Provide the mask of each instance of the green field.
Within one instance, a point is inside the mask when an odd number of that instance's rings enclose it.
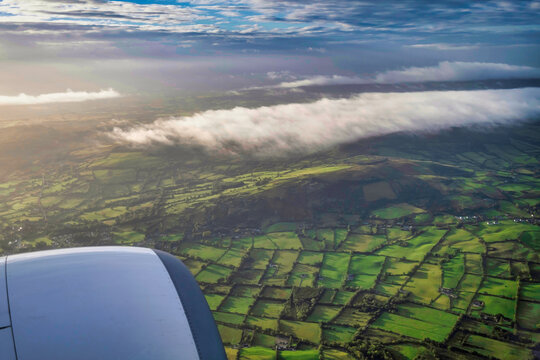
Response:
[[[246,360],[250,360],[254,359],[259,360],[276,360],[276,354],[275,350],[270,349],[262,347],[254,347],[244,348],[240,350],[239,355],[239,359]]]
[[[365,252],[370,252],[379,247],[386,242],[386,237],[383,235],[367,235],[350,233],[348,236],[346,241],[341,244],[340,250],[344,251]]]
[[[353,326],[358,327],[362,327],[366,325],[372,316],[368,313],[360,311],[354,308],[345,308],[333,321],[334,323],[339,324]]]
[[[316,278],[320,268],[313,266],[306,265],[299,263],[293,269],[287,281],[287,285],[292,286],[311,286],[311,287],[315,285]]]
[[[319,343],[321,336],[321,329],[319,324],[296,321],[282,320],[280,323],[280,330],[287,334],[291,335],[299,339],[307,341],[314,343]]]
[[[220,306],[219,310],[225,312],[242,314],[246,314],[251,306],[255,301],[255,299],[250,297],[241,297],[229,296]]]
[[[509,319],[514,319],[515,305],[516,300],[512,300],[499,297],[495,296],[483,295],[478,295],[475,299],[481,301],[485,304],[482,310],[485,313],[492,315],[502,314],[505,317]]]
[[[283,308],[283,302],[271,300],[258,300],[253,307],[251,311],[251,315],[272,318],[278,318]]]
[[[230,344],[232,345],[240,343],[240,342],[242,338],[242,330],[218,324],[218,329],[224,344]]]
[[[323,305],[316,305],[309,316],[306,320],[312,322],[330,322],[338,313],[340,311],[340,307],[331,306]]]
[[[404,244],[396,244],[384,247],[376,253],[378,254],[413,261],[421,261],[427,253],[434,247],[446,231],[432,227],[426,229],[423,233],[409,240]]]
[[[517,292],[517,283],[511,280],[507,280],[491,277],[486,277],[481,287],[478,292],[482,294],[501,296],[509,298],[516,298]]]
[[[425,212],[424,210],[409,204],[405,203],[401,203],[393,206],[373,211],[373,215],[374,215],[380,218],[389,220],[390,219],[394,219]]]
[[[450,332],[453,325],[449,326],[443,323],[433,323],[401,316],[396,314],[384,313],[371,325],[376,328],[421,340],[428,338],[437,341],[442,342]]]
[[[503,360],[514,360],[531,359],[532,355],[530,350],[522,347],[496,340],[476,335],[469,335],[464,345],[464,349],[470,348],[470,349],[486,356],[491,356]]]
[[[318,286],[329,288],[341,288],[346,279],[350,255],[345,253],[326,253],[324,257],[321,269],[319,274],[319,278],[317,282]]]
[[[465,268],[465,256],[462,254],[458,254],[443,264],[443,288],[455,288],[458,284],[464,274]]]
[[[205,283],[216,283],[224,279],[229,276],[233,271],[229,268],[215,264],[211,264],[199,273],[196,277],[197,281]]]
[[[206,294],[205,297],[208,304],[211,310],[217,310],[218,306],[219,306],[225,297],[224,295],[216,294]]]
[[[354,327],[343,326],[337,325],[329,325],[324,327],[322,337],[323,335],[323,341],[333,343],[331,342],[344,343],[348,342],[352,340],[356,331]]]
[[[321,264],[323,260],[324,254],[323,252],[302,251],[298,258],[298,262],[302,264],[310,265],[314,265]]]
[[[439,287],[441,283],[442,275],[442,271],[439,266],[426,263],[424,263],[406,284],[404,290],[410,291],[414,300],[428,304],[439,296]]]

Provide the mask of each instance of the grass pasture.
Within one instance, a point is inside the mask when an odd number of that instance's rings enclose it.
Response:
[[[249,255],[248,262],[250,268],[255,269],[260,269],[265,270],[273,256],[274,252],[273,250],[257,249],[252,249]]]
[[[512,300],[494,296],[484,295],[479,295],[475,298],[478,300],[484,302],[484,306],[481,311],[487,314],[494,315],[501,314],[505,317],[509,319],[514,319],[515,303],[516,300]]]
[[[520,346],[477,335],[469,335],[464,343],[464,349],[477,352],[485,356],[497,358],[503,360],[518,360],[531,359],[532,355],[531,350]]]
[[[443,275],[443,287],[452,289],[456,287],[464,274],[465,268],[465,258],[464,254],[460,253],[444,263],[442,267]]]
[[[321,336],[321,329],[318,323],[314,323],[285,320],[281,320],[279,326],[280,330],[299,339],[308,341],[312,343],[318,344],[320,340]]]
[[[244,315],[214,311],[213,316],[216,322],[221,323],[219,322],[224,323],[236,325],[240,325],[243,324],[244,320]]]
[[[286,280],[288,275],[292,270],[293,265],[295,261],[298,256],[298,252],[289,250],[276,250],[273,257],[271,261],[271,266],[268,267],[263,279],[263,283],[270,285],[285,285]]]
[[[205,297],[208,304],[211,310],[216,310],[223,300],[225,296],[224,295],[216,294],[205,294]]]
[[[232,269],[220,265],[214,264],[210,264],[196,276],[196,280],[203,283],[216,283],[223,279],[227,278],[232,272]]]
[[[273,300],[259,299],[251,309],[251,315],[260,317],[273,318],[278,318],[284,306],[284,302]]]
[[[403,358],[407,360],[413,360],[417,358],[425,349],[423,346],[420,346],[416,344],[412,344],[407,343],[403,344],[393,345],[389,347],[392,350],[396,352]]]
[[[522,282],[520,285],[520,298],[524,300],[535,301],[540,301],[540,283],[530,283]]]
[[[226,252],[218,261],[220,264],[232,266],[236,268],[239,267],[241,262],[242,258],[246,253],[245,251],[238,249],[231,248],[231,249]]]
[[[280,351],[278,357],[279,360],[318,360],[320,359],[318,350],[283,350],[285,351]]]
[[[503,242],[490,243],[489,248],[489,255],[495,257],[501,258],[512,259],[518,261],[525,261],[540,262],[540,252],[532,250],[524,245],[518,241],[507,241]]]
[[[517,285],[516,281],[510,280],[501,279],[487,276],[484,280],[481,287],[478,292],[481,294],[486,294],[490,295],[501,296],[511,298],[515,298],[517,293]]]
[[[404,230],[398,227],[389,227],[391,228],[387,228],[387,234],[386,234],[389,241],[404,240],[405,240],[409,239],[412,235],[410,231]]]
[[[265,347],[254,346],[254,347],[243,348],[239,350],[239,354],[238,359],[241,360],[276,360],[276,351]]]
[[[319,275],[318,286],[329,288],[341,288],[346,278],[348,268],[349,260],[349,254],[343,253],[326,253],[324,257],[323,263]]]
[[[264,229],[265,234],[266,233],[281,232],[293,232],[295,231],[297,227],[297,223],[291,222],[279,222],[281,223],[277,223],[270,225]]]
[[[396,219],[414,214],[424,213],[426,211],[424,210],[409,204],[405,203],[402,203],[388,207],[379,209],[372,212],[375,216],[382,219],[389,220]]]
[[[453,314],[428,307],[415,304],[407,304],[405,305],[400,305],[398,308],[398,314],[410,318],[412,318],[423,321],[431,322],[435,324],[440,324],[444,327],[453,327],[456,322],[458,317]]]
[[[256,346],[260,346],[269,348],[273,348],[275,344],[275,338],[276,337],[257,332],[254,333],[252,345]]]
[[[399,315],[390,313],[383,313],[372,325],[372,327],[410,337],[420,340],[427,338],[437,341],[442,342],[450,332],[452,330],[452,326],[448,326],[438,323],[432,323],[420,320],[414,319]]]
[[[236,285],[238,286],[235,286],[231,294],[232,296],[241,297],[250,297],[255,298],[260,292],[260,287],[254,286]]]
[[[254,285],[258,284],[261,279],[263,276],[265,271],[264,270],[254,269],[250,269],[248,270],[244,270],[240,272],[238,272],[232,277],[231,281],[236,284],[249,284]]]
[[[398,259],[389,257],[386,262],[384,270],[386,274],[393,275],[404,275],[409,274],[418,263],[417,262],[402,261]]]
[[[363,289],[365,290],[373,288],[375,284],[377,279],[377,275],[355,274],[350,274],[352,275],[352,279],[347,281],[347,286],[355,287],[359,289]]]
[[[500,221],[500,224],[490,225],[484,223],[474,227],[468,225],[468,229],[472,231],[483,239],[487,243],[504,241],[509,240],[517,240],[523,232],[530,231],[539,231],[538,227],[534,225],[525,223],[516,223],[510,220]]]
[[[325,325],[322,330],[323,341],[331,343],[333,342],[344,343],[348,342],[352,340],[356,331],[354,327],[335,325]]]
[[[325,249],[334,249],[336,244],[334,238],[335,237],[334,230],[330,228],[325,228],[327,229],[318,229],[316,232],[316,236],[319,240],[323,241],[325,245]]]
[[[534,331],[538,331],[540,328],[540,303],[531,302],[527,301],[520,301],[518,305],[518,324],[522,327],[529,330]]]
[[[324,253],[323,252],[303,251],[299,254],[298,261],[301,264],[311,265],[314,266],[322,263],[324,255]]]
[[[336,248],[338,248],[346,239],[348,235],[348,233],[347,229],[336,228],[335,230],[334,228],[334,240]]]
[[[509,278],[511,277],[511,273],[510,262],[507,260],[503,260],[491,258],[487,258],[486,265],[487,269],[487,273],[489,276]]]
[[[216,248],[202,244],[196,243],[183,243],[180,248],[180,253],[186,256],[191,257],[199,258],[205,260],[216,261],[224,255],[227,250],[219,248]]]
[[[368,323],[372,316],[370,313],[362,312],[354,308],[345,308],[333,321],[334,323],[358,327],[363,327]]]
[[[251,316],[248,315],[245,322],[246,324],[251,326],[260,328],[264,330],[272,330],[276,331],[278,328],[278,320],[276,319],[272,319],[259,317]]]
[[[340,307],[324,305],[316,305],[313,309],[312,313],[309,316],[305,321],[314,322],[329,322],[339,313]]]
[[[462,252],[485,253],[485,248],[478,238],[468,231],[461,229],[452,229],[448,234],[445,239],[442,245],[461,250]]]
[[[313,287],[315,284],[316,277],[319,271],[317,267],[307,265],[299,263],[293,268],[292,272],[287,281],[287,285],[292,286],[308,286]]]
[[[351,274],[365,274],[378,275],[382,268],[385,261],[385,257],[379,256],[372,256],[357,254],[352,256],[349,268]]]
[[[483,274],[482,256],[479,254],[474,254],[468,253],[466,254],[465,255],[465,263],[466,267],[465,269],[466,273],[481,275]]]
[[[223,343],[232,345],[239,344],[242,338],[242,330],[223,325],[219,324],[218,325],[218,330],[221,336]]]
[[[262,297],[280,300],[285,300],[289,297],[291,293],[291,289],[286,288],[270,287],[265,287],[262,293],[261,294]]]
[[[221,305],[219,309],[220,311],[232,313],[245,314],[247,313],[250,307],[255,301],[255,299],[251,297],[243,297],[229,296]]]
[[[428,304],[430,303],[439,296],[439,288],[441,283],[442,273],[441,268],[437,265],[426,263],[424,263],[412,277],[410,281],[405,285],[404,289],[411,292],[412,299]]]
[[[277,249],[302,249],[302,244],[296,233],[292,232],[275,232],[266,234],[266,237],[275,245]]]
[[[345,352],[335,349],[324,349],[322,353],[323,355],[323,359],[328,360],[355,360],[355,358],[351,355]]]
[[[382,235],[369,235],[352,233],[348,235],[348,236],[346,241],[341,244],[340,249],[344,251],[363,252],[370,252],[386,242],[386,236]]]
[[[347,285],[363,289],[368,289],[373,287],[378,275],[382,268],[385,260],[385,258],[381,256],[372,256],[356,254],[352,256],[348,274],[352,276],[352,279],[347,281]]]
[[[398,292],[401,287],[401,284],[397,284],[386,282],[379,282],[375,287],[375,291],[386,296],[394,296]]]
[[[349,291],[342,290],[338,291],[334,297],[332,304],[337,305],[344,305],[346,304],[354,297],[355,293],[350,291]]]
[[[434,246],[441,238],[445,234],[446,230],[439,229],[432,227],[428,228],[422,233],[406,242],[406,247],[399,244],[394,244],[383,248],[376,253],[379,255],[383,255],[401,259],[402,258],[412,261],[421,261],[424,257]]]

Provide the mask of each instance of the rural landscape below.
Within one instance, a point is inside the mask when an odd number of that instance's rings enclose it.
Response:
[[[386,1],[376,2],[316,1],[309,5],[301,1],[120,1],[0,0],[0,97],[0,255],[73,247],[120,245],[159,249],[174,255],[188,267],[203,292],[220,333],[228,359],[344,360],[365,359],[471,359],[530,360],[540,357],[540,51],[537,1],[502,2]]]

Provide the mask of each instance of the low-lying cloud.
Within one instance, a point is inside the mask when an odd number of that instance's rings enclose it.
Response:
[[[38,95],[29,95],[22,93],[15,96],[0,96],[0,105],[33,105],[53,103],[81,102],[91,100],[96,100],[114,98],[121,96],[118,92],[111,88],[97,92],[75,91],[67,90],[66,92],[42,94]]]
[[[281,155],[293,152],[309,152],[370,137],[398,132],[432,132],[452,127],[479,124],[487,125],[506,124],[526,119],[540,115],[540,88],[522,88],[520,89],[462,91],[442,91],[395,93],[365,93],[346,99],[324,99],[311,103],[299,103],[253,108],[238,107],[228,110],[211,110],[184,117],[161,119],[149,124],[126,129],[115,127],[109,136],[121,143],[143,146],[154,144],[185,144],[202,146],[212,151],[261,155]]]
[[[337,75],[329,76],[315,76],[300,80],[285,82],[280,83],[277,87],[289,88],[305,86],[322,85],[367,84],[373,83],[378,84],[389,84],[411,82],[456,81],[464,81],[498,79],[525,78],[540,78],[540,69],[527,66],[520,66],[497,63],[469,62],[452,62],[444,61],[435,66],[427,67],[411,67],[399,70],[392,70],[379,73],[373,76],[361,77],[350,77]]]

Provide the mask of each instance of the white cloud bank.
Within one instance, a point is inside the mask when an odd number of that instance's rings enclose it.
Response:
[[[114,128],[109,135],[118,142],[135,145],[166,144],[185,144],[200,145],[214,151],[263,155],[276,155],[299,151],[312,151],[369,137],[397,132],[431,132],[455,126],[478,124],[492,125],[510,123],[540,115],[540,88],[522,88],[506,90],[442,91],[400,93],[366,93],[347,99],[323,99],[313,103],[301,104],[287,104],[249,109],[244,107],[238,107],[228,110],[211,110],[184,117],[157,120],[153,123],[128,129]]]
[[[371,83],[382,84],[388,84],[410,82],[453,81],[463,81],[497,79],[524,78],[540,78],[540,69],[526,66],[520,66],[497,63],[469,62],[452,62],[444,61],[435,66],[427,67],[411,67],[399,70],[394,70],[382,72],[370,77],[350,77],[337,75],[329,76],[315,76],[300,80],[280,83],[277,87],[288,88],[317,85],[369,84]]]
[[[111,88],[106,90],[101,90],[98,92],[74,91],[68,90],[66,92],[56,93],[52,93],[37,95],[35,96],[22,93],[15,96],[0,96],[0,105],[33,105],[53,103],[80,102],[91,100],[96,100],[114,98],[121,96],[118,92]]]

